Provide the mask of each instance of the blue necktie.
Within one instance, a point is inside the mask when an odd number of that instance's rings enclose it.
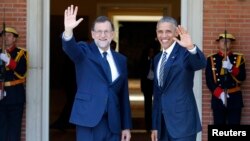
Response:
[[[107,59],[107,52],[103,52],[103,58],[104,62],[103,60],[104,63],[105,71],[107,75],[109,82],[112,82],[112,78],[111,71],[109,63]]]
[[[163,52],[162,59],[160,67],[159,76],[159,86],[161,86],[162,87],[164,83],[164,71],[165,65],[167,61],[167,53],[165,52]]]

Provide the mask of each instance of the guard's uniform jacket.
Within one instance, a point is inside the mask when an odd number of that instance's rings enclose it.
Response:
[[[5,70],[6,70],[3,75],[4,77],[4,82],[1,82],[2,85],[4,85],[4,91],[6,92],[6,96],[0,101],[0,107],[2,103],[3,104],[21,104],[25,103],[25,98],[26,100],[25,93],[25,84],[27,68],[27,52],[25,49],[16,47],[17,46],[13,46],[13,47],[6,49],[6,52],[9,57],[11,57],[9,64],[6,66],[5,66]],[[1,67],[4,67],[4,66],[1,65]]]
[[[245,65],[245,60],[243,54],[230,52],[229,54],[228,52],[229,59],[232,65],[233,65],[232,69],[227,71],[227,78],[226,76],[227,81],[225,81],[225,71],[223,67],[222,69],[222,62],[224,57],[224,53],[223,52],[219,52],[208,56],[207,61],[206,72],[205,70],[207,87],[208,87],[212,94],[212,101],[211,105],[213,109],[216,109],[225,108],[222,102],[219,98],[220,95],[224,90],[226,88],[229,95],[229,97],[227,100],[227,108],[229,109],[233,109],[242,108],[243,106],[243,102],[241,88],[241,82],[245,80],[246,76]]]

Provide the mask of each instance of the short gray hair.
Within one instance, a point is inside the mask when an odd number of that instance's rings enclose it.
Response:
[[[167,16],[165,16],[161,18],[157,23],[157,28],[159,24],[162,23],[166,22],[171,23],[175,26],[177,27],[178,26],[177,22],[174,18]]]

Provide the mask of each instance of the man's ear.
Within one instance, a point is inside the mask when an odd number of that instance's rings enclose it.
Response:
[[[94,31],[91,31],[91,35],[94,40]]]

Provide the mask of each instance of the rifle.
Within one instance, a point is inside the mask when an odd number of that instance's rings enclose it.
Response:
[[[4,61],[0,61],[0,100],[2,100],[6,94],[4,90],[4,81],[6,68],[5,67],[5,63]],[[5,10],[4,8],[3,17],[3,27],[1,35],[2,37],[2,46],[1,53],[5,51]]]
[[[227,107],[227,91],[228,93],[227,86],[227,76],[228,72],[227,68],[224,68],[224,83],[225,83],[224,87],[224,91],[225,95],[224,94],[225,103],[225,107]],[[227,54],[228,50],[227,45],[227,30],[225,30],[224,35],[225,36],[224,39],[225,37],[224,42],[224,59],[222,60],[227,61]]]

